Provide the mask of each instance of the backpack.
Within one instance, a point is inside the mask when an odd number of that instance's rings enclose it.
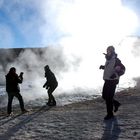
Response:
[[[121,60],[118,58],[116,58],[115,67],[117,66],[121,66],[119,67],[121,68],[119,72],[117,72],[119,76],[121,76],[125,74],[125,72],[126,68],[125,68],[124,64],[122,64]]]

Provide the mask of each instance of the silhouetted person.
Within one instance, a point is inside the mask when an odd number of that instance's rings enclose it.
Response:
[[[7,75],[6,76],[6,90],[8,94],[8,102],[7,111],[8,115],[11,115],[12,111],[12,102],[14,97],[15,97],[19,100],[20,106],[22,113],[24,113],[28,111],[24,108],[24,104],[23,99],[20,93],[20,89],[19,84],[21,84],[23,80],[23,72],[21,72],[19,76],[16,74],[16,69],[15,67],[11,67]]]
[[[103,78],[105,82],[104,83],[102,92],[102,96],[103,98],[106,102],[107,114],[104,119],[106,120],[110,119],[114,117],[113,112],[113,106],[114,108],[114,112],[116,112],[117,111],[119,106],[120,106],[120,103],[114,99],[115,89],[116,91],[116,85],[118,84],[119,80],[119,68],[120,70],[119,66],[116,66],[116,62],[117,54],[115,52],[115,48],[113,46],[109,46],[107,49],[107,54],[105,54],[106,62],[104,66],[102,65],[101,64],[100,69],[104,69],[104,71]]]
[[[46,80],[47,80],[43,86],[44,89],[45,87],[48,91],[48,99],[49,97],[47,105],[51,106],[55,106],[56,104],[56,102],[54,96],[52,94],[56,88],[57,88],[58,84],[57,80],[54,74],[50,69],[48,65],[47,65],[44,67]]]

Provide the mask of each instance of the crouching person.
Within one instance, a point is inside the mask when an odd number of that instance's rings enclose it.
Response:
[[[56,102],[54,97],[52,93],[53,93],[56,88],[57,88],[58,84],[57,80],[54,74],[50,69],[48,65],[47,65],[44,67],[46,80],[47,80],[43,86],[43,88],[46,88],[48,93],[48,101],[47,105],[52,106],[56,106]]]

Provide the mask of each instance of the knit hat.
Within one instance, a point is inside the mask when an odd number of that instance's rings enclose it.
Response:
[[[107,49],[108,50],[112,51],[110,52],[115,52],[115,48],[112,46],[108,46]]]

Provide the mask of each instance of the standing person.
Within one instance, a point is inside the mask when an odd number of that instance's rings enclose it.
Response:
[[[106,103],[107,113],[107,114],[104,119],[106,120],[110,119],[114,117],[113,112],[113,106],[114,108],[114,112],[118,111],[119,106],[121,105],[118,101],[114,99],[115,89],[116,91],[116,85],[118,84],[120,75],[123,73],[121,73],[121,69],[120,67],[116,62],[116,60],[120,60],[117,58],[117,54],[115,52],[115,48],[113,46],[109,46],[107,49],[107,54],[105,54],[106,62],[104,66],[102,65],[101,64],[100,69],[104,69],[103,80],[105,81],[103,86],[102,95],[102,96]]]
[[[50,69],[48,65],[47,65],[44,67],[46,80],[47,80],[43,86],[43,88],[45,88],[45,86],[48,91],[48,97],[49,97],[47,105],[51,106],[55,106],[56,104],[55,98],[54,97],[52,93],[53,93],[56,88],[57,88],[58,84],[57,80],[54,74]]]
[[[8,100],[7,111],[8,115],[11,115],[12,113],[12,102],[14,97],[15,97],[19,100],[20,106],[22,113],[24,113],[28,111],[24,108],[24,104],[23,99],[20,93],[20,89],[19,84],[21,84],[23,80],[23,72],[21,72],[19,76],[18,76],[16,72],[16,68],[15,67],[11,67],[7,75],[6,76],[6,90],[8,94]]]

